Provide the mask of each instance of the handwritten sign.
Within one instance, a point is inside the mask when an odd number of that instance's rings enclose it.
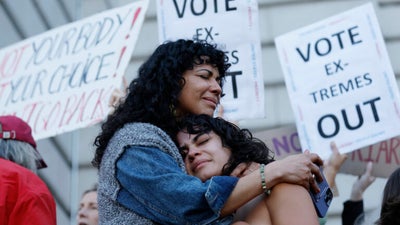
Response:
[[[216,44],[228,54],[229,61],[232,65],[228,73],[224,87],[225,96],[220,100],[223,107],[223,114],[226,119],[237,121],[242,119],[264,117],[264,88],[261,58],[261,43],[259,37],[258,10],[258,4],[256,0],[250,0],[246,1],[238,0],[206,1],[182,0],[173,0],[169,1],[157,0],[158,14],[159,38],[161,43],[170,40],[175,40],[180,38],[202,40]]]
[[[343,173],[355,175],[360,175],[364,173],[366,167],[366,163],[370,161],[373,162],[373,175],[375,176],[387,178],[396,169],[400,166],[400,136],[397,136],[366,147],[361,148],[349,153],[347,159],[340,169],[340,173]],[[302,153],[299,137],[295,124],[293,124],[277,128],[252,133],[254,134],[254,136],[264,141],[270,149],[274,150],[276,159],[278,160],[294,154]],[[330,146],[328,149],[323,149],[324,151],[331,152]]]
[[[395,78],[372,4],[369,3],[278,37],[275,40],[281,64],[285,77],[285,81],[295,115],[297,128],[302,148],[317,152],[323,158],[327,158],[329,154],[329,143],[334,140],[343,154],[365,146],[400,135],[400,104],[399,91]]]
[[[12,114],[20,117],[31,125],[35,139],[45,138],[68,131],[88,126],[103,120],[109,111],[108,101],[113,90],[120,87],[123,74],[129,61],[147,10],[148,0],[136,2],[123,7],[117,8],[59,27],[5,48],[0,51],[0,115]]]

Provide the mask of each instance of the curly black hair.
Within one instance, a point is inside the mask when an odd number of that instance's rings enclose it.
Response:
[[[215,118],[204,114],[199,115],[189,115],[184,117],[178,124],[180,130],[192,134],[204,134],[209,133],[212,131],[220,137],[222,141],[222,145],[230,149],[232,153],[228,161],[224,166],[222,171],[222,175],[230,175],[233,170],[241,163],[249,163],[254,162],[266,164],[274,161],[274,154],[263,141],[253,136],[251,132],[247,129],[242,129],[230,122],[218,117]],[[175,135],[174,141],[178,145],[177,139]]]
[[[102,125],[100,134],[96,138],[94,142],[96,150],[92,165],[99,168],[105,150],[110,140],[116,131],[128,123],[135,122],[143,122],[150,123],[162,129],[172,138],[177,129],[177,123],[172,109],[176,108],[178,104],[178,98],[185,82],[183,75],[186,70],[193,69],[194,65],[204,63],[210,64],[214,66],[218,69],[222,86],[224,78],[229,67],[228,59],[225,53],[221,50],[217,49],[216,45],[210,44],[203,41],[181,40],[166,42],[157,47],[153,54],[140,67],[138,73],[138,77],[131,82],[127,91],[127,95],[124,99]],[[207,56],[206,63],[203,59],[202,56]]]
[[[375,224],[380,225],[387,225],[400,224],[400,171],[400,167],[392,173],[388,179],[384,189],[381,208],[380,217]]]

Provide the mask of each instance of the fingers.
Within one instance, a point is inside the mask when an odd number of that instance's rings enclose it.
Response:
[[[310,158],[313,163],[319,166],[322,166],[323,165],[323,161],[322,158],[318,157],[320,156],[314,153],[310,153]]]
[[[373,175],[372,174],[373,163],[370,161],[367,163],[365,174],[369,176]]]
[[[340,154],[340,153],[335,142],[331,142],[330,145],[332,152],[328,160],[325,161],[325,166],[326,168],[331,167],[333,167],[329,169],[333,169],[335,174],[340,170],[340,168],[342,165],[346,160],[348,156],[347,154]]]
[[[314,164],[313,164],[310,169],[311,169],[311,172],[314,178],[319,182],[321,182],[323,179],[322,171],[320,167]]]
[[[331,146],[332,153],[339,153],[339,151],[335,142],[333,140],[330,144],[330,148]]]
[[[279,181],[289,183],[300,185],[304,187],[308,190],[310,189],[316,193],[318,193],[320,190],[316,181],[321,182],[323,177],[322,173],[320,169],[324,161],[315,153],[310,153],[310,150],[305,150],[303,154],[293,155],[286,157],[283,159],[276,161],[278,170],[282,170],[278,173],[283,175]]]
[[[310,186],[310,190],[315,193],[319,193],[320,191],[320,189],[314,177],[311,176],[310,180],[309,181]]]
[[[372,175],[372,170],[373,164],[371,161],[367,163],[366,170],[364,174],[363,173],[361,180],[362,178],[362,188],[365,190],[368,186],[374,182],[376,178],[373,176]]]
[[[313,179],[312,178],[311,188],[315,190],[316,187],[319,190],[317,183],[316,185],[314,181],[314,177],[318,182],[321,182],[323,180],[323,176],[321,172],[320,167],[323,166],[323,161],[318,155],[314,153],[310,153],[309,149],[304,152],[305,154],[305,155],[309,157],[311,162],[308,166],[310,170],[311,175]]]

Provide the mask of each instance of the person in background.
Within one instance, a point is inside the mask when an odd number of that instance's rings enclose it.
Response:
[[[2,225],[56,225],[56,205],[53,197],[46,184],[36,174],[38,169],[47,168],[46,164],[36,148],[36,143],[32,135],[30,126],[23,120],[15,116],[0,116],[0,220]]]
[[[382,201],[379,219],[374,223],[377,225],[396,225],[400,224],[400,168],[397,168],[389,177],[386,183],[384,188]]]
[[[202,181],[205,182],[214,176],[229,176],[238,165],[242,163],[258,162],[262,166],[270,163],[274,161],[273,157],[274,153],[260,140],[254,137],[248,129],[241,129],[236,125],[221,118],[214,118],[210,116],[202,114],[203,115],[189,115],[181,120],[179,126],[180,130],[177,135],[176,142],[184,161],[187,173],[197,177]],[[283,224],[290,224],[305,225],[318,224],[318,218],[308,190],[299,185],[287,184],[282,183],[274,186],[269,195],[260,195],[253,201],[243,206],[236,212],[234,225],[239,224],[255,224],[260,225]],[[260,170],[260,177],[264,175]]]
[[[365,173],[357,178],[357,180],[353,183],[350,198],[342,204],[344,205],[341,217],[342,217],[342,225],[351,225],[360,224],[360,225],[364,223],[364,218],[363,195],[364,191],[375,181],[375,177],[372,176],[372,162],[368,162],[366,168]],[[328,183],[334,192],[335,195],[339,195],[336,186],[335,178],[341,167],[348,157],[348,154],[341,154],[338,149],[335,142],[331,142],[331,148],[332,152],[328,160],[324,160],[324,171],[323,171]],[[326,218],[322,218],[319,223],[322,225],[326,223]]]
[[[127,95],[102,125],[102,129],[95,141],[96,151],[92,164],[99,169],[98,201],[99,205],[99,224],[203,224],[221,223],[230,224],[232,213],[245,203],[279,183],[294,183],[319,192],[317,184],[310,182],[314,174],[318,180],[322,179],[318,166],[322,164],[322,160],[317,154],[307,153],[270,163],[262,168],[268,176],[262,180],[259,171],[253,171],[240,178],[229,176],[214,177],[206,182],[202,182],[197,178],[186,174],[183,161],[176,146],[172,140],[178,131],[177,123],[184,116],[190,114],[203,114],[212,115],[220,101],[224,77],[229,66],[226,54],[214,46],[205,42],[186,40],[177,40],[161,44],[139,69],[138,76],[130,83]],[[232,173],[245,173],[249,167],[243,166]]]
[[[368,187],[374,182],[376,178],[372,175],[373,163],[369,161],[366,166],[366,169],[363,175],[359,176],[353,184],[351,190],[350,199],[343,203],[342,220],[342,225],[348,225],[363,224],[365,220],[364,216],[363,194]]]
[[[85,191],[82,195],[82,197],[79,204],[79,209],[77,215],[77,225],[98,225],[98,213],[97,192],[97,184],[91,188]]]

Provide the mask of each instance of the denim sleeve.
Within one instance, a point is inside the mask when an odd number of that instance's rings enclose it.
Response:
[[[157,148],[153,148],[136,146],[132,146],[126,150],[117,162],[117,178],[121,185],[121,189],[117,197],[117,201],[124,206],[142,216],[162,224],[209,224],[218,219],[222,208],[237,182],[239,178],[227,176],[217,176],[203,183],[200,179],[186,174],[182,170],[171,156]]]

